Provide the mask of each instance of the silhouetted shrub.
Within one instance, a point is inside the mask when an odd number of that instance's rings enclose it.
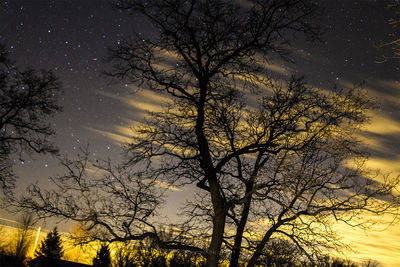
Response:
[[[111,265],[111,261],[109,249],[107,244],[101,244],[101,246],[97,253],[96,257],[93,260],[93,266],[98,267],[110,267]]]
[[[24,262],[24,258],[22,258],[14,254],[14,255],[10,253],[5,251],[4,249],[0,249],[0,266],[3,267],[23,267],[25,266]]]
[[[167,262],[167,258],[165,254],[160,254],[162,255],[152,255],[150,261],[150,267],[168,267]]]
[[[320,267],[357,267],[357,265],[349,260],[342,259],[338,258],[334,258],[327,256],[326,256],[319,259],[318,262],[317,266]]]
[[[117,267],[138,267],[141,265],[136,264],[136,259],[137,253],[135,253],[135,249],[131,247],[127,246],[123,246],[116,248],[114,256],[114,266]]]
[[[274,267],[287,267],[296,266],[300,261],[302,255],[300,250],[292,243],[286,240],[282,239],[273,239],[265,245],[262,256],[259,259],[258,264],[263,266]]]
[[[174,252],[169,258],[169,265],[170,267],[174,266],[181,267],[195,267],[193,266],[200,267],[205,266],[206,262],[206,260],[204,256],[200,254],[196,253],[190,253],[178,251],[179,252]]]

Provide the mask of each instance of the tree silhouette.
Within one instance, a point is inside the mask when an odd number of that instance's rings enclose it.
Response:
[[[213,230],[208,251],[208,265],[217,266],[225,228],[227,210],[229,210],[218,176],[223,166],[231,160],[235,160],[240,154],[230,156],[221,162],[221,166],[216,166],[210,140],[207,117],[209,112],[217,111],[227,105],[236,108],[235,103],[228,101],[240,97],[238,93],[241,86],[250,90],[261,80],[260,75],[265,74],[265,65],[272,51],[284,56],[289,41],[288,37],[294,32],[302,33],[311,38],[317,38],[317,27],[311,23],[317,12],[316,5],[310,1],[249,1],[244,4],[222,1],[186,1],[182,0],[170,1],[161,4],[157,1],[128,1],[119,1],[120,8],[128,9],[143,15],[161,31],[158,40],[146,39],[140,35],[131,41],[123,42],[117,49],[111,50],[110,58],[114,64],[114,72],[110,75],[135,82],[144,83],[153,90],[166,93],[175,100],[175,104],[182,113],[188,114],[183,120],[190,118],[189,123],[190,130],[179,132],[176,139],[170,143],[183,149],[180,153],[170,153],[174,161],[182,162],[184,166],[188,162],[195,160],[196,164],[194,173],[189,175],[183,173],[182,177],[188,177],[190,181],[196,180],[199,170],[202,176],[197,185],[210,193],[213,209]],[[155,151],[154,155],[168,155],[170,150]],[[140,149],[141,144],[132,144],[132,150]],[[153,146],[150,141],[147,147],[141,142],[147,151],[148,147]],[[151,140],[157,134],[149,132]],[[190,153],[192,147],[199,153]],[[176,121],[171,121],[173,128]],[[183,147],[178,143],[184,141]],[[239,108],[243,103],[237,103]],[[182,117],[179,113],[176,118]]]
[[[45,263],[46,261],[60,259],[63,255],[63,250],[61,237],[57,230],[56,226],[52,231],[48,233],[46,237],[41,243],[38,248],[35,252],[35,256],[38,261],[41,262]]]
[[[266,65],[274,53],[285,57],[290,44],[289,39],[296,32],[316,39],[317,29],[312,23],[317,7],[313,1],[286,0],[282,1],[187,1],[181,0],[151,1],[120,1],[120,7],[141,14],[153,23],[158,33],[147,38],[142,33],[130,40],[122,41],[118,47],[110,50],[109,59],[115,68],[111,76],[133,82],[170,98],[171,103],[165,103],[163,111],[150,113],[151,117],[141,126],[136,128],[131,142],[127,147],[127,164],[113,168],[109,163],[96,167],[102,171],[91,177],[93,164],[89,164],[88,151],[76,160],[68,160],[63,163],[69,173],[53,179],[60,191],[41,190],[38,185],[32,185],[28,196],[23,201],[25,207],[36,210],[41,217],[56,216],[83,222],[90,238],[105,241],[126,241],[151,239],[159,248],[204,251],[208,266],[217,266],[222,250],[230,250],[230,266],[238,266],[240,259],[248,261],[248,266],[255,266],[272,239],[285,237],[312,261],[325,248],[337,248],[340,244],[331,226],[332,221],[343,221],[351,225],[365,210],[378,215],[397,207],[397,200],[392,191],[398,183],[398,178],[376,182],[363,167],[366,151],[357,138],[360,129],[368,120],[366,113],[373,104],[359,87],[326,91],[309,87],[302,78],[292,77],[285,83],[266,78],[268,73]],[[169,184],[176,186],[196,185],[198,198],[185,206],[187,222],[173,229],[172,235],[161,235],[158,227],[162,223],[155,217],[162,201],[161,185]]]
[[[301,253],[298,248],[292,243],[283,239],[271,239],[265,247],[259,260],[258,264],[274,267],[294,266],[301,261]]]
[[[109,249],[108,245],[104,244],[101,244],[100,248],[97,252],[97,254],[95,258],[93,260],[93,266],[100,267],[110,267],[111,265],[111,261]]]
[[[18,220],[17,232],[10,245],[9,255],[17,260],[22,263],[26,258],[28,250],[33,240],[32,232],[35,221],[32,213],[23,213]]]
[[[89,157],[90,153],[87,149],[83,149],[77,159],[64,159],[59,163],[67,170],[66,174],[50,178],[53,182],[58,184],[61,191],[55,190],[51,191],[43,190],[36,184],[31,185],[28,190],[28,195],[21,198],[18,204],[20,208],[36,211],[40,219],[49,216],[56,216],[61,218],[79,221],[82,233],[74,236],[77,243],[84,243],[96,240],[103,242],[122,242],[126,241],[150,239],[155,246],[171,249],[179,249],[203,251],[189,242],[180,242],[191,238],[180,235],[176,236],[165,235],[163,230],[155,227],[161,225],[157,217],[159,208],[162,204],[165,189],[161,188],[156,177],[143,177],[139,168],[132,168],[126,165],[113,166],[110,161],[104,162],[92,162]]]
[[[37,72],[30,68],[21,70],[14,66],[14,62],[10,58],[5,46],[0,45],[0,155],[0,183],[5,192],[10,192],[14,185],[14,181],[15,177],[12,171],[12,161],[11,156],[15,154],[23,160],[22,153],[57,153],[57,148],[48,140],[54,133],[50,126],[48,118],[57,113],[61,109],[57,102],[60,84],[51,71],[43,71]]]

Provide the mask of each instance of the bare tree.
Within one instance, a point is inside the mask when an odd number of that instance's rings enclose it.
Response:
[[[312,23],[317,8],[312,1],[289,0],[279,1],[199,1],[169,0],[165,1],[120,1],[120,8],[129,9],[146,17],[158,31],[159,35],[147,38],[140,34],[109,51],[114,70],[110,75],[133,82],[170,97],[173,103],[165,105],[164,111],[151,114],[145,125],[135,129],[132,143],[127,146],[128,164],[114,170],[109,164],[102,168],[108,175],[89,178],[86,174],[86,156],[76,161],[68,161],[64,164],[69,173],[54,180],[60,191],[44,192],[36,185],[30,188],[31,197],[25,199],[25,207],[33,208],[43,216],[55,215],[85,223],[93,239],[115,241],[152,239],[162,247],[202,251],[200,247],[184,243],[197,234],[195,227],[203,226],[206,245],[207,266],[218,266],[221,250],[228,249],[231,253],[230,266],[238,266],[240,258],[249,260],[248,266],[255,266],[271,238],[285,237],[313,261],[313,255],[327,247],[333,248],[339,244],[329,224],[334,220],[352,224],[360,213],[366,211],[379,214],[396,207],[396,199],[392,193],[399,179],[376,182],[368,177],[362,166],[366,153],[357,139],[357,131],[367,120],[366,112],[372,104],[358,87],[330,92],[311,88],[300,78],[293,77],[285,84],[266,79],[266,66],[273,51],[285,57],[291,33],[300,33],[316,39],[317,29]],[[155,186],[160,181],[176,185],[197,184],[201,200],[185,207],[191,211],[184,234],[177,234],[173,241],[161,239],[153,219],[160,199]],[[356,162],[350,167],[344,164],[350,160]]]
[[[270,227],[255,249],[249,264],[254,264],[269,238],[283,226],[293,224],[302,215],[316,219],[320,216],[335,215],[341,211],[359,210],[371,204],[368,200],[376,194],[385,193],[386,187],[375,187],[367,193],[352,180],[363,175],[358,171],[344,169],[341,163],[348,158],[362,156],[362,151],[358,151],[354,133],[358,126],[366,121],[364,112],[370,103],[355,90],[326,95],[307,87],[301,80],[293,79],[285,89],[280,86],[274,87],[261,79],[266,71],[264,67],[273,51],[283,55],[291,32],[299,32],[315,38],[317,32],[315,26],[310,23],[316,13],[316,7],[308,1],[252,1],[227,3],[223,1],[168,1],[161,3],[154,1],[121,1],[121,7],[140,13],[149,19],[160,32],[159,38],[146,38],[141,35],[111,51],[111,59],[114,64],[113,76],[139,83],[151,89],[171,96],[175,103],[164,112],[152,114],[154,119],[147,122],[148,126],[142,127],[130,146],[132,163],[147,160],[149,165],[161,156],[163,164],[155,164],[148,169],[154,177],[163,177],[174,183],[197,183],[198,187],[206,191],[211,200],[212,231],[208,254],[208,265],[216,267],[228,219],[232,220],[237,230],[231,243],[232,251],[231,266],[237,265],[242,246],[243,234],[251,213],[251,207],[270,207],[258,216],[269,219]],[[310,180],[302,165],[298,167],[299,174],[283,173],[279,164],[304,164],[301,158],[312,158],[307,162],[319,176]],[[304,224],[299,224],[289,236],[297,243],[307,240]],[[245,98],[252,94],[260,99],[254,107],[248,107]],[[347,199],[342,199],[342,195],[350,186],[354,193]],[[330,198],[337,200],[325,203]]]
[[[289,242],[284,239],[271,239],[265,247],[262,254],[260,258],[260,263],[265,266],[277,267],[296,266],[300,266],[301,258],[302,255],[299,249],[293,243]]]
[[[232,95],[235,99],[240,87],[251,89],[265,72],[265,65],[272,51],[284,56],[289,42],[288,38],[294,32],[304,33],[307,37],[317,38],[317,27],[310,22],[316,14],[316,5],[310,1],[248,1],[244,2],[232,1],[189,1],[178,0],[165,2],[151,1],[120,1],[120,7],[134,11],[145,16],[161,32],[157,40],[145,39],[139,35],[131,41],[124,42],[116,49],[111,51],[114,67],[113,76],[146,84],[151,89],[166,93],[176,99],[176,103],[191,120],[187,122],[190,129],[183,132],[171,145],[175,146],[181,140],[189,144],[188,149],[170,156],[188,158],[196,161],[195,176],[200,171],[203,177],[199,181],[199,186],[210,192],[213,208],[213,232],[208,252],[208,260],[211,267],[217,265],[225,227],[227,205],[220,188],[218,176],[224,165],[235,159],[236,155],[231,154],[217,166],[214,157],[207,128],[207,113],[212,111],[215,102],[217,111],[219,105],[234,104],[223,102]],[[199,152],[190,153],[192,148]],[[253,151],[253,147],[243,149]],[[157,154],[169,154],[161,151]],[[191,176],[191,180],[198,178]],[[206,180],[209,185],[205,186]]]
[[[33,241],[32,234],[32,227],[34,226],[35,222],[34,217],[32,213],[24,213],[20,218],[18,223],[17,232],[16,236],[11,245],[11,253],[21,260],[21,261],[25,259],[28,250]]]
[[[57,79],[51,71],[45,71],[37,72],[29,68],[22,71],[15,67],[5,47],[6,46],[0,45],[0,148],[0,180],[1,186],[8,194],[13,187],[15,177],[12,171],[12,155],[18,155],[22,160],[22,153],[57,153],[57,148],[49,141],[49,137],[56,133],[51,128],[47,119],[59,111],[60,107],[57,103],[60,85]]]
[[[106,242],[127,242],[137,240],[151,239],[157,246],[172,249],[180,248],[200,251],[202,249],[188,245],[181,245],[178,235],[166,240],[160,231],[161,224],[156,216],[159,208],[163,202],[163,192],[166,190],[158,186],[157,179],[144,177],[143,167],[132,168],[131,166],[113,166],[110,161],[92,163],[89,158],[90,152],[83,148],[78,158],[73,160],[66,158],[60,161],[61,166],[66,170],[65,174],[50,178],[56,187],[52,190],[43,190],[36,184],[29,186],[29,195],[22,198],[17,206],[35,211],[41,219],[50,216],[54,216],[79,222],[82,233],[73,236],[76,241],[81,244],[95,240]]]
[[[362,267],[379,267],[379,263],[373,260],[369,259],[368,260],[364,260],[362,263]]]
[[[380,213],[397,206],[396,197],[390,194],[398,183],[398,178],[389,179],[381,183],[373,181],[363,167],[366,159],[366,152],[357,140],[356,135],[358,125],[362,125],[366,118],[364,112],[369,103],[356,88],[347,91],[325,94],[309,88],[300,80],[294,80],[284,89],[279,87],[274,89],[274,94],[260,98],[259,107],[246,112],[228,103],[218,112],[213,111],[207,119],[212,122],[208,129],[211,150],[215,156],[215,166],[225,165],[218,172],[219,187],[223,194],[227,229],[223,241],[227,248],[231,250],[231,265],[236,266],[241,251],[252,252],[247,257],[248,265],[253,266],[262,254],[264,248],[274,236],[287,238],[295,244],[313,261],[313,255],[319,255],[324,248],[338,248],[341,244],[330,226],[335,221],[343,221],[351,225],[356,224],[358,216],[364,211]],[[147,134],[137,139],[138,144],[163,142],[162,151],[171,147],[173,140],[168,125],[174,125],[175,136],[184,131],[188,122],[171,121],[173,114],[159,114],[147,130]],[[201,225],[214,219],[212,202],[205,202],[209,189],[203,186],[205,192],[194,202],[188,204],[186,208],[187,214],[192,216],[186,224]],[[202,181],[203,173],[194,173],[194,163],[184,164],[191,159],[185,158],[173,165],[171,159],[167,159],[168,169],[173,170],[175,177],[182,179],[185,173],[187,179]],[[350,168],[343,165],[350,160],[356,162]],[[151,132],[154,142],[149,142],[146,138]],[[176,124],[182,126],[178,132]],[[389,202],[378,201],[383,198]],[[184,143],[183,147],[187,147],[188,143]]]

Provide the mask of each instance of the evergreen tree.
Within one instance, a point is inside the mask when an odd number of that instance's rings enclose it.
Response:
[[[97,252],[97,254],[95,258],[93,260],[93,266],[100,267],[107,267],[111,266],[111,261],[109,249],[107,244],[102,244],[100,248]]]
[[[60,259],[63,255],[63,251],[61,237],[57,230],[56,226],[53,231],[49,232],[46,237],[41,243],[38,248],[35,252],[35,257],[41,260],[56,259]]]

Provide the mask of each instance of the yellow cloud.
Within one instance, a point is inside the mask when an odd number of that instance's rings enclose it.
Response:
[[[371,137],[366,131],[358,136],[359,140],[367,147],[376,151],[382,151],[386,149],[380,140],[376,138],[371,138]]]
[[[364,88],[367,92],[367,95],[379,104],[390,103],[400,105],[400,82],[395,80],[371,80],[365,86],[364,84]],[[338,83],[343,87],[348,88],[352,87],[354,84],[346,80],[342,80]],[[379,122],[377,118],[386,117],[390,114],[379,115],[373,122]],[[380,123],[381,126],[387,127],[387,125],[383,125],[383,123]]]
[[[399,92],[400,88],[400,81],[394,80],[378,80],[374,82],[376,83],[375,84],[381,87],[390,89],[391,90],[394,92]]]
[[[171,103],[171,100],[167,97],[149,90],[147,89],[141,89],[134,94],[130,95],[121,96],[102,91],[98,93],[102,95],[114,99],[127,105],[143,111],[160,112],[163,108],[164,103]]]
[[[372,215],[365,214],[362,218],[366,221],[376,221],[378,218],[380,222],[369,231],[364,231],[357,228],[351,227],[344,223],[340,223],[336,224],[335,229],[342,238],[342,241],[350,246],[353,251],[348,251],[344,254],[349,258],[360,263],[368,259],[372,259],[380,262],[382,267],[392,267],[399,266],[400,262],[400,229],[394,225],[387,227],[393,220],[392,215],[386,215],[377,217]]]
[[[97,176],[107,174],[107,171],[104,170],[96,167],[92,165],[90,165],[85,168],[85,169],[90,175]]]
[[[105,137],[109,138],[117,144],[119,145],[129,143],[130,141],[130,137],[128,136],[113,132],[96,129],[89,127],[85,127],[85,129],[101,135]]]
[[[173,191],[182,191],[182,189],[172,185],[166,182],[162,181],[155,181],[156,183],[159,187]]]
[[[287,75],[288,73],[287,69],[286,69],[280,65],[276,64],[265,64],[264,67],[269,70],[273,72],[278,73],[283,75]]]
[[[397,158],[391,159],[385,159],[376,157],[374,158],[370,158],[366,163],[366,167],[372,169],[377,169],[382,170],[386,172],[400,172],[400,156],[397,156]]]
[[[365,131],[378,134],[389,134],[400,133],[400,122],[394,120],[389,118],[387,115],[380,113],[372,113],[371,116],[371,120],[369,124],[365,126]]]

